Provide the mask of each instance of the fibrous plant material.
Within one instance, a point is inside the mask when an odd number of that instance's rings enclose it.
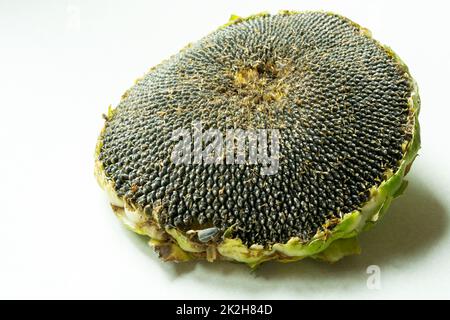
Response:
[[[285,12],[274,15],[261,14],[246,18],[233,17],[227,24],[153,68],[124,94],[117,108],[109,110],[96,150],[96,175],[100,184],[108,193],[112,207],[119,218],[134,231],[150,237],[150,243],[164,260],[183,261],[197,258],[234,260],[246,263],[253,267],[267,260],[293,261],[308,257],[335,261],[346,255],[358,253],[357,235],[375,223],[386,211],[393,198],[401,194],[406,186],[405,177],[420,147],[418,116],[420,103],[417,86],[405,65],[392,50],[372,39],[370,32],[344,17],[326,12]],[[200,123],[202,130],[216,129],[225,134],[231,130],[277,130],[279,146],[276,171],[263,175],[263,164],[246,161],[230,163],[225,158],[225,151],[210,162],[188,155],[181,164],[173,161],[174,132],[195,129],[194,123]],[[185,145],[189,151],[204,147],[205,141],[198,143],[194,138]]]

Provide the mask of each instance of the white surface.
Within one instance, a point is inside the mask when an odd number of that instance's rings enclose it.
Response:
[[[0,169],[0,216],[0,298],[352,298],[450,298],[449,165],[449,87],[450,61],[448,1],[165,1],[134,2],[84,1],[0,1]],[[109,104],[115,105],[124,91],[151,66],[223,24],[232,12],[243,16],[267,10],[275,12],[280,9],[323,9],[341,13],[372,30],[374,37],[389,45],[405,60],[419,84],[422,101],[421,120],[423,147],[409,177],[410,185],[405,195],[396,201],[382,223],[362,237],[363,254],[331,265],[310,261],[287,265],[268,263],[252,274],[244,265],[196,263],[176,265],[162,263],[140,238],[125,229],[114,216],[93,176],[93,152],[97,136],[103,122],[101,116]],[[381,270],[381,290],[368,290],[366,267],[377,264]]]

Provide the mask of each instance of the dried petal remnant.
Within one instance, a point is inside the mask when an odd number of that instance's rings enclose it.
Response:
[[[199,230],[198,237],[208,242],[212,237],[220,243],[222,237],[216,236],[226,232],[232,238],[241,240],[246,247],[270,248],[275,244],[285,243],[294,238],[306,244],[319,232],[333,232],[345,214],[360,210],[371,198],[371,190],[379,186],[398,171],[411,143],[417,118],[409,102],[415,90],[414,83],[405,66],[388,50],[370,37],[369,33],[354,23],[338,15],[320,12],[291,13],[285,12],[277,15],[264,14],[250,19],[238,19],[191,45],[153,69],[130,89],[106,122],[98,155],[107,179],[113,183],[115,192],[138,210],[158,207],[157,222],[161,228],[175,228],[180,231]],[[205,129],[216,128],[223,132],[229,129],[278,129],[280,133],[280,150],[279,169],[275,175],[260,175],[260,164],[240,165],[212,164],[174,164],[170,157],[172,148],[171,135],[176,129],[189,129],[194,121],[200,121]]]

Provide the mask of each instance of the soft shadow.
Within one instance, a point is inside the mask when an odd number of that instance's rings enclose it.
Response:
[[[394,263],[398,266],[409,263],[413,259],[426,259],[428,250],[440,240],[448,231],[449,213],[441,202],[425,184],[416,177],[410,176],[409,185],[404,194],[393,202],[390,209],[380,222],[372,229],[362,234],[360,240],[362,255],[347,257],[336,263],[330,264],[309,259],[294,263],[285,264],[274,262],[267,262],[254,271],[242,264],[227,262],[220,262],[210,263],[203,261],[196,261],[178,264],[161,262],[148,246],[146,237],[136,235],[130,231],[130,238],[142,252],[151,257],[151,263],[158,263],[170,278],[176,279],[187,274],[191,274],[200,281],[213,278],[215,283],[223,288],[248,287],[249,291],[263,285],[260,281],[264,279],[263,284],[271,283],[271,279],[281,282],[294,283],[310,282],[314,284],[316,278],[323,280],[329,280],[330,284],[335,284],[336,280],[353,279],[360,282],[355,276],[364,277],[366,268],[370,265],[376,264],[381,266]]]
[[[211,263],[201,260],[178,263],[170,262],[165,262],[158,258],[158,254],[148,245],[149,238],[146,236],[140,235],[124,227],[124,231],[127,235],[127,237],[140,252],[150,258],[149,262],[159,264],[163,270],[169,273],[174,278],[188,273],[195,270],[196,268],[200,268],[205,271],[211,269],[218,269],[221,274],[228,274],[236,271],[243,270],[251,274],[251,269],[245,265],[237,263],[220,261],[219,262]]]
[[[448,233],[449,212],[423,181],[411,176],[408,188],[402,196],[394,200],[390,208],[381,221],[370,230],[360,235],[360,244],[363,252],[358,256],[347,257],[334,264],[328,264],[316,261],[302,261],[294,264],[284,265],[269,263],[258,271],[259,276],[270,278],[291,277],[294,273],[301,278],[321,276],[339,277],[347,275],[351,276],[356,272],[364,272],[369,265],[382,265],[394,263],[398,266],[418,258],[426,258],[429,249]]]

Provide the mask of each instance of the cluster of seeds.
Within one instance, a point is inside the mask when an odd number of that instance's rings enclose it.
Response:
[[[110,119],[106,123],[99,159],[103,164],[106,176],[113,181],[118,195],[149,213],[157,206],[161,208],[160,223],[185,230],[215,227],[223,231],[233,225],[234,235],[248,245],[255,244],[267,245],[288,241],[293,235],[307,241],[330,219],[358,209],[368,200],[370,187],[380,184],[389,170],[395,171],[403,155],[402,144],[411,138],[408,133],[411,125],[407,100],[411,91],[411,85],[404,71],[382,47],[361,32],[360,28],[342,17],[326,13],[312,13],[267,15],[233,24],[220,29],[186,48],[155,68],[128,91]],[[261,175],[260,165],[194,164],[177,164],[171,161],[173,146],[172,133],[177,129],[191,129],[193,121],[200,121],[205,129],[216,128],[225,133],[226,129],[277,129],[280,133],[280,148],[279,169],[275,175]]]

